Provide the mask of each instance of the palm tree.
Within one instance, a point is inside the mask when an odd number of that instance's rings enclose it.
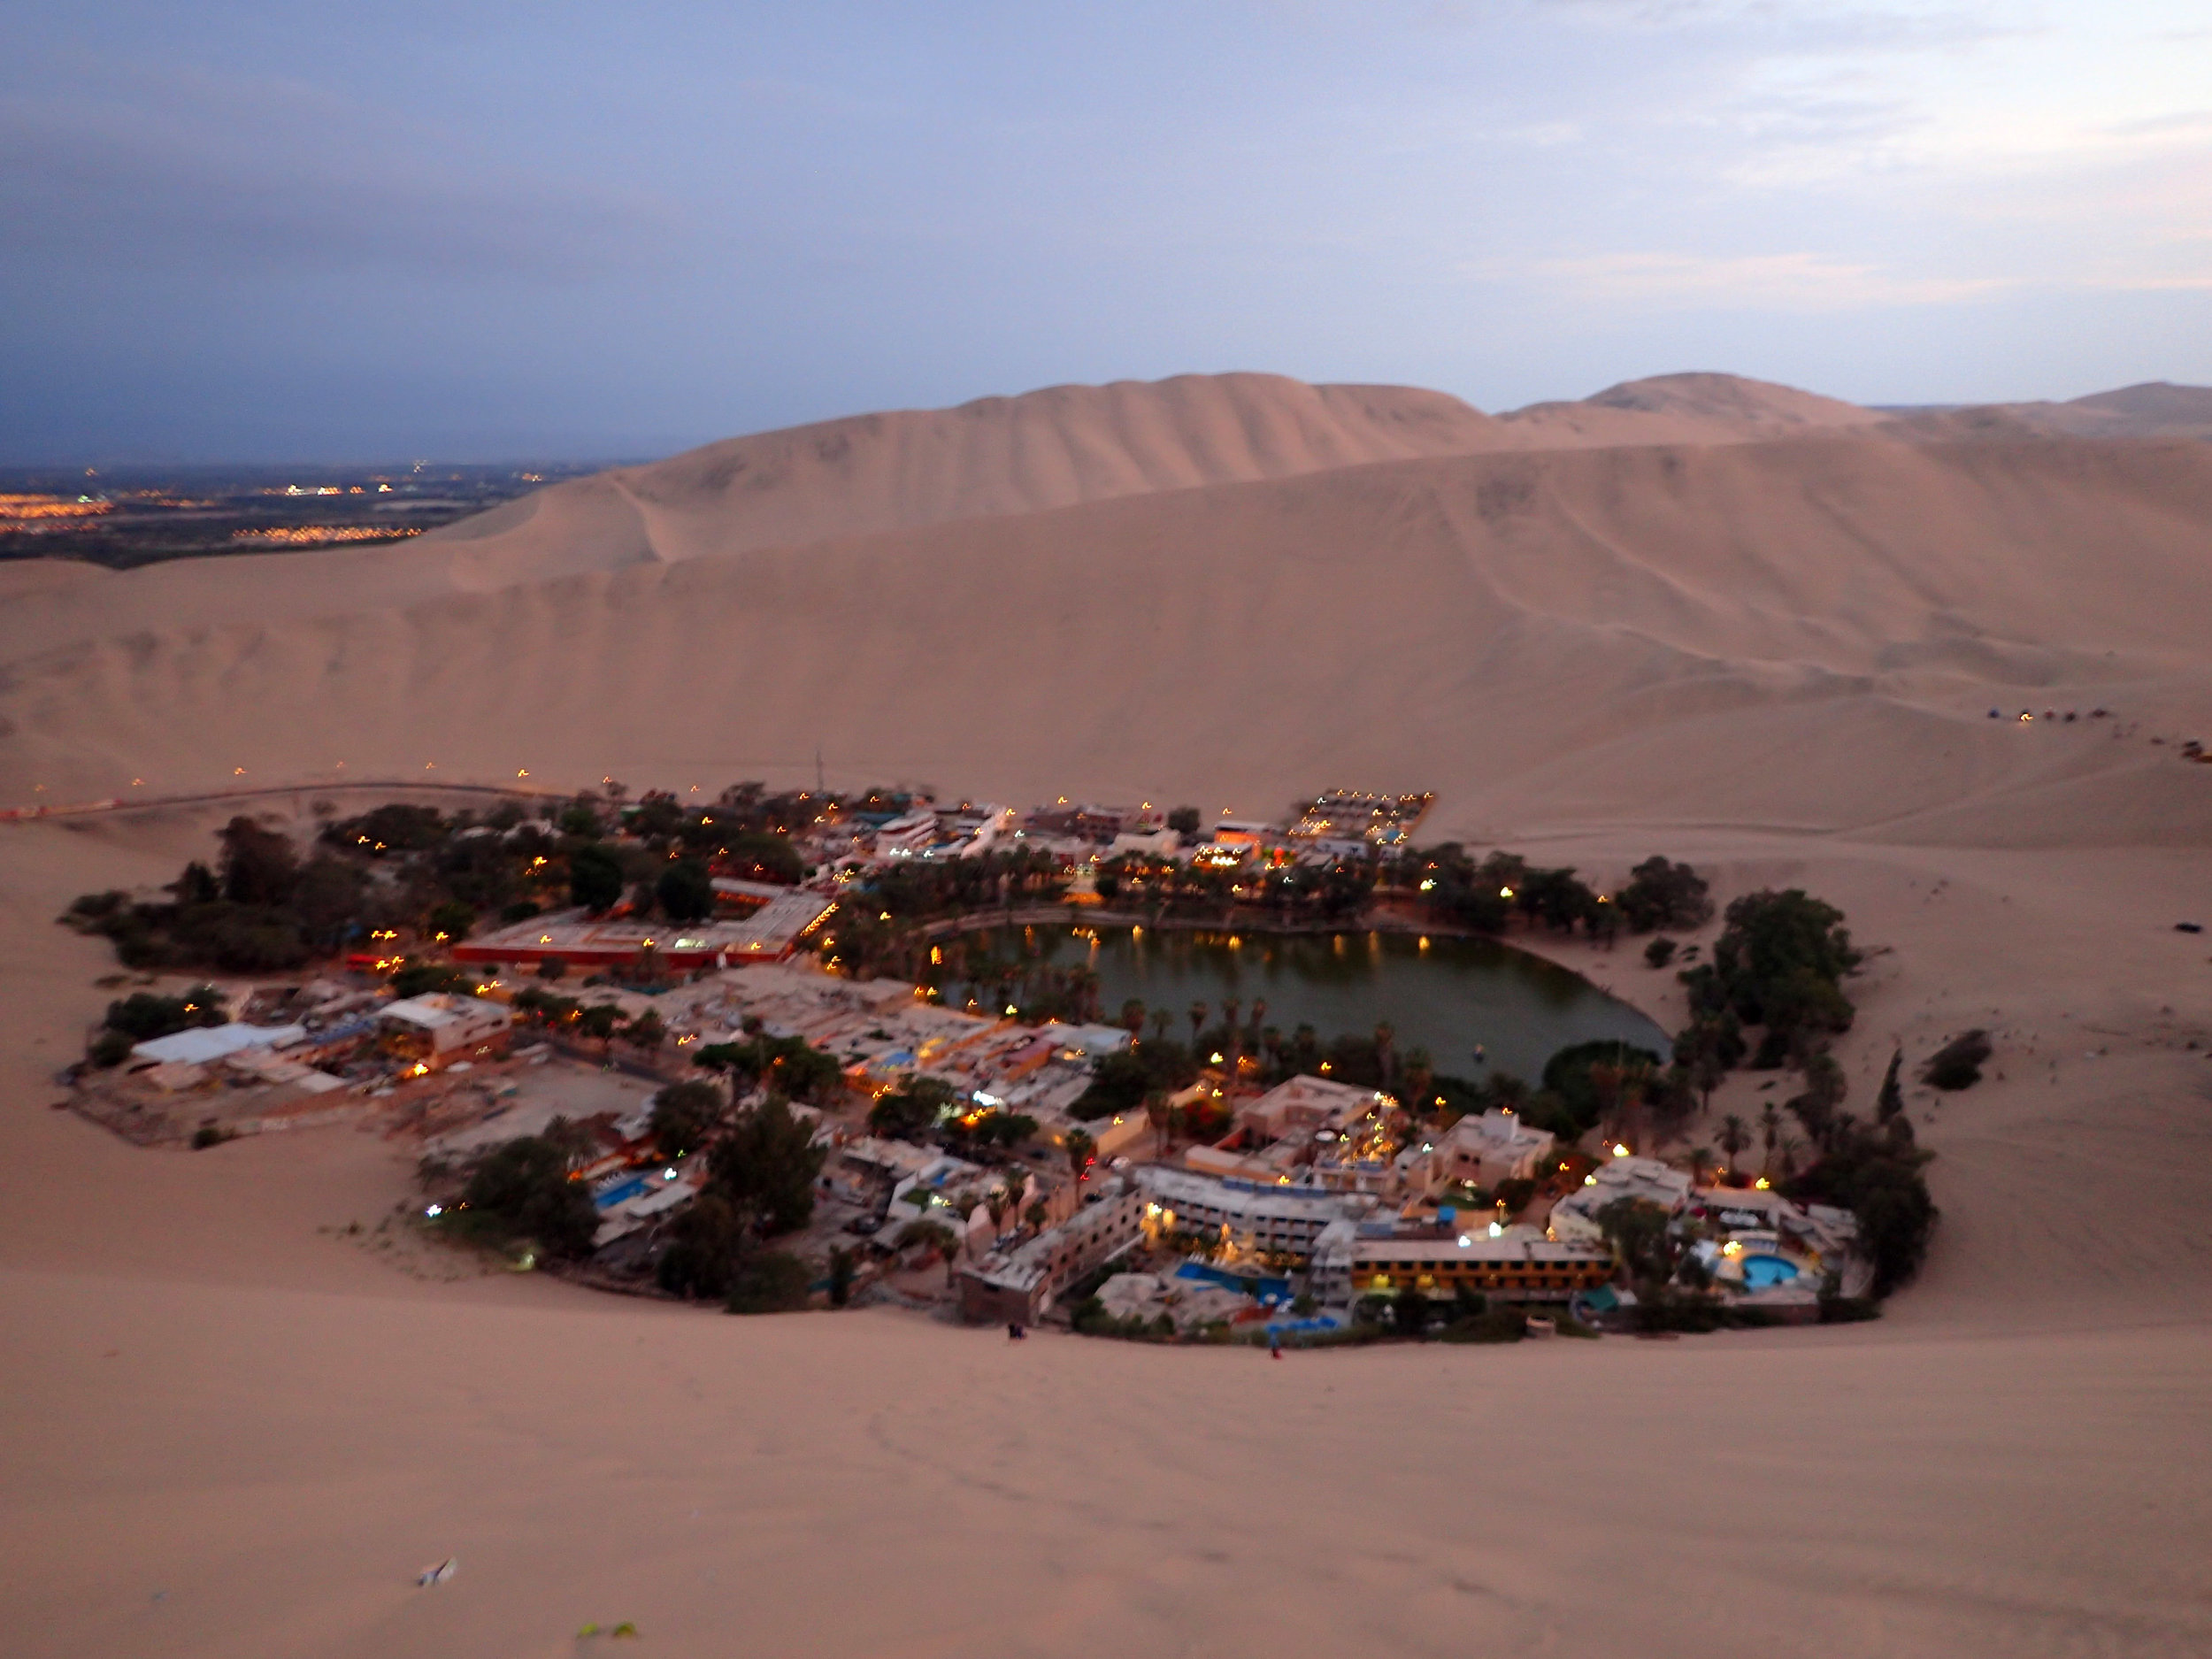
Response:
[[[1263,1025],[1267,1004],[1264,998],[1255,998],[1251,1003],[1250,1017],[1248,1029],[1252,1035],[1253,1042],[1256,1045]]]
[[[1198,1048],[1203,1025],[1210,1011],[1209,1004],[1203,999],[1192,1002],[1188,1014],[1193,1031],[1193,1046],[1194,1049]]]
[[[1156,1040],[1164,1041],[1172,1021],[1172,1014],[1164,1009],[1158,1009],[1150,1013],[1150,1020],[1154,1026]]]
[[[1241,1033],[1239,1019],[1241,1005],[1238,999],[1225,999],[1222,1007],[1229,1062],[1233,1065],[1239,1055]]]
[[[1145,1005],[1141,999],[1131,998],[1125,1001],[1121,1010],[1120,1024],[1132,1033],[1133,1038],[1141,1038],[1146,1018]]]
[[[1417,1116],[1425,1118],[1432,1113],[1435,1102],[1431,1094],[1433,1070],[1431,1057],[1425,1048],[1415,1046],[1405,1055],[1403,1073],[1405,1091],[1411,1109]]]
[[[1794,1177],[1798,1171],[1798,1157],[1802,1149],[1802,1143],[1794,1137],[1785,1135],[1780,1138],[1779,1148],[1782,1171],[1786,1179]]]
[[[1739,1114],[1730,1113],[1724,1118],[1718,1139],[1722,1148],[1730,1160],[1732,1168],[1735,1158],[1749,1142],[1750,1135],[1743,1119]]]
[[[1711,1148],[1701,1144],[1692,1148],[1689,1155],[1692,1164],[1693,1183],[1696,1186],[1705,1186],[1704,1171],[1713,1160],[1713,1153]]]
[[[1759,1120],[1763,1140],[1764,1156],[1763,1160],[1762,1175],[1770,1173],[1770,1169],[1780,1131],[1780,1114],[1774,1103],[1770,1101],[1762,1109]]]
[[[1373,1035],[1383,1086],[1387,1090],[1393,1084],[1395,1068],[1394,1044],[1394,1027],[1385,1020],[1375,1026]]]
[[[1156,1088],[1146,1093],[1143,1103],[1148,1120],[1156,1132],[1156,1152],[1164,1154],[1167,1148],[1171,1116],[1171,1098],[1166,1090]]]

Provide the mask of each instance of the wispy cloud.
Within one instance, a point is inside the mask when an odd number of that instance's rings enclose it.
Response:
[[[1740,309],[1820,312],[1889,306],[1944,304],[1982,298],[2008,285],[1998,280],[1897,275],[1875,266],[1837,260],[1809,252],[1723,257],[1663,251],[1624,251],[1583,257],[1540,259],[1520,268],[1517,273],[1577,299],[1627,303],[1655,309]],[[1479,273],[1502,275],[1498,266],[1487,265]]]

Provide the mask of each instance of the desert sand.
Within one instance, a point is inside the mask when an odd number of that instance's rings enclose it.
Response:
[[[166,880],[221,817],[184,807],[0,826],[0,1304],[6,1311],[0,1516],[10,1649],[34,1655],[572,1655],[580,1625],[636,1620],[641,1652],[1889,1655],[2191,1654],[2212,1648],[2211,1257],[2202,1218],[2212,1161],[2212,944],[2172,925],[2212,918],[2212,770],[2178,757],[2212,672],[2212,449],[2184,435],[2083,439],[2004,414],[1892,419],[1755,383],[1686,376],[1497,419],[1430,394],[1237,379],[1055,394],[748,440],[541,495],[407,547],[100,572],[0,570],[0,801],[75,800],[244,781],[301,786],[264,804],[290,815],[348,776],[675,786],[810,775],[818,741],[835,782],[902,777],[991,798],[1145,795],[1265,813],[1323,784],[1437,789],[1431,828],[1615,876],[1653,850],[1696,862],[1721,895],[1799,883],[1841,905],[1870,956],[1843,1057],[1861,1110],[1894,1044],[1916,1057],[1969,1024],[1997,1035],[1992,1075],[1962,1096],[1910,1098],[1944,1220],[1929,1267],[1877,1325],[1682,1340],[1261,1356],[962,1332],[891,1312],[749,1320],[612,1300],[378,1244],[408,1173],[380,1139],[341,1128],[174,1155],[135,1151],[50,1106],[110,961],[50,920],[77,891]],[[1558,955],[1671,1025],[1678,993],[1633,951]],[[1760,1077],[1742,1075],[1714,1110],[1756,1110]],[[414,1573],[450,1555],[460,1574],[425,1591]]]

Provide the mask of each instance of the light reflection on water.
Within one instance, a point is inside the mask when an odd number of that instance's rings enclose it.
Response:
[[[1111,1022],[1130,996],[1175,1015],[1174,1035],[1188,1038],[1187,1011],[1194,1000],[1210,1003],[1209,1025],[1220,1018],[1225,998],[1241,1002],[1240,1022],[1249,1023],[1254,998],[1266,1001],[1265,1022],[1288,1035],[1301,1022],[1312,1025],[1324,1041],[1345,1033],[1369,1034],[1386,1019],[1393,1026],[1397,1051],[1425,1048],[1437,1071],[1476,1079],[1502,1070],[1535,1081],[1548,1056],[1563,1047],[1595,1039],[1624,1039],[1667,1054],[1671,1044],[1653,1021],[1563,967],[1490,940],[1409,937],[1399,934],[1274,935],[1144,930],[1137,938],[1126,928],[1097,930],[1096,940],[1064,927],[1002,929],[988,936],[1002,956],[1026,951],[1062,966],[1087,959],[1100,977],[1102,1013]],[[1624,947],[1623,973],[1649,972]],[[1474,1060],[1478,1044],[1486,1051],[1486,1066]]]

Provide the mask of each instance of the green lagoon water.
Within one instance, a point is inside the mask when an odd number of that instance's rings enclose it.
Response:
[[[1187,1010],[1195,1000],[1210,1005],[1210,1025],[1230,997],[1241,1002],[1240,1021],[1249,1023],[1254,998],[1266,1002],[1265,1023],[1288,1033],[1302,1023],[1312,1025],[1324,1041],[1343,1033],[1370,1033],[1383,1020],[1393,1025],[1397,1052],[1425,1047],[1438,1071],[1478,1080],[1494,1071],[1509,1071],[1534,1082],[1553,1052],[1586,1040],[1621,1039],[1667,1054],[1671,1040],[1647,1017],[1556,964],[1489,940],[1432,938],[1428,943],[1401,934],[1263,935],[1164,931],[1101,928],[1096,942],[1068,927],[1002,929],[989,936],[1002,956],[1031,950],[1061,966],[1087,959],[1101,979],[1103,1017],[1111,1021],[1128,997],[1175,1014],[1175,1034],[1188,1039]],[[1620,957],[1623,973],[1647,972],[1632,952]]]

